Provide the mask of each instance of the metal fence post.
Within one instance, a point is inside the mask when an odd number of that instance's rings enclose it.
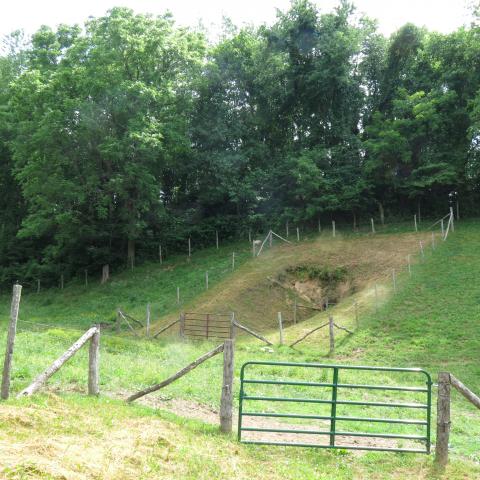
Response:
[[[330,426],[330,446],[334,447],[335,443],[335,439],[336,417],[337,394],[338,386],[337,388],[338,382],[338,368],[335,367],[333,370],[332,395],[331,413]]]

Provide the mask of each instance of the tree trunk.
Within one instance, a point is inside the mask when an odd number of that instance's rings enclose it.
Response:
[[[128,242],[128,248],[127,259],[128,265],[131,267],[132,271],[135,265],[135,240],[129,239]]]
[[[379,210],[380,220],[383,227],[385,219],[384,214],[384,208],[382,203],[380,202],[378,202]]]

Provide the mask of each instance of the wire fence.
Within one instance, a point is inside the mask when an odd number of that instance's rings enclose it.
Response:
[[[165,262],[161,278],[157,279],[157,287],[159,291],[166,292],[171,291],[170,298],[163,296],[163,302],[171,305],[160,314],[164,314],[166,310],[174,311],[180,310],[202,292],[213,288],[227,276],[252,258],[257,256],[258,250],[254,252],[250,243],[247,247],[238,249],[213,266],[204,264],[208,262],[196,261],[193,255],[189,256],[182,265],[175,264],[175,268],[184,267],[191,268],[194,273],[188,276],[188,281],[181,285],[179,281],[169,279],[168,272],[170,265]],[[368,302],[356,300],[348,310],[342,309],[342,316],[351,310],[355,310],[355,323],[358,324],[358,317],[365,311],[378,310],[381,296],[379,284],[390,285],[390,289],[395,294],[399,286],[399,275],[406,270],[411,276],[413,264],[412,260],[413,254],[409,254],[406,258],[405,267],[400,270],[391,269],[381,277],[374,286]],[[417,253],[420,260],[424,259],[428,247],[435,249],[440,241],[446,238],[446,229],[443,222],[448,216],[453,228],[453,217],[451,213],[429,225],[424,231],[428,231],[441,223],[441,232],[440,236],[433,231],[430,246],[419,239],[419,249]],[[85,324],[77,326],[65,326],[63,322],[56,325],[51,325],[23,320],[19,320],[19,322],[34,329],[47,328],[47,329],[64,328],[78,332],[85,328]],[[283,312],[283,325],[291,325],[297,323],[300,317],[304,319],[306,315],[299,315],[298,308],[315,308],[315,306],[303,305],[297,306],[289,312]],[[326,299],[321,306],[327,311],[332,311],[334,305]],[[268,238],[268,233],[264,243],[267,249],[277,245],[270,234],[270,242],[265,242]],[[115,322],[111,319],[104,322],[104,327],[113,329]],[[242,319],[246,326],[258,327],[258,321],[254,325],[246,319]],[[121,331],[131,331],[126,325],[122,324]],[[285,243],[283,238],[279,237],[277,241],[281,243]],[[224,254],[224,248],[218,254]],[[256,240],[253,235],[250,240]],[[298,238],[299,243],[302,238]]]

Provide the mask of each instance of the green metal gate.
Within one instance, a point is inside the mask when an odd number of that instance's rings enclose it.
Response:
[[[238,439],[243,443],[266,445],[299,446],[306,447],[423,453],[430,454],[430,440],[431,394],[432,382],[429,374],[422,369],[331,365],[311,363],[265,362],[253,361],[244,364],[241,369],[241,381],[238,424]],[[359,383],[355,380],[373,376],[374,382]],[[377,384],[376,378],[388,376],[388,385],[383,382]],[[392,377],[398,377],[402,384],[390,384]],[[338,428],[339,425],[351,425],[348,429]],[[326,443],[309,440],[324,438]],[[376,413],[372,416],[368,415],[371,409]],[[319,428],[310,428],[319,422]],[[393,433],[388,430],[401,430]],[[423,448],[417,448],[419,442]],[[286,395],[284,389],[290,390]]]

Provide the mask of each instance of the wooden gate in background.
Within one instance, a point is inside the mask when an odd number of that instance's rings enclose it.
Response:
[[[181,337],[212,339],[234,339],[234,313],[182,313],[180,319],[180,333]]]

